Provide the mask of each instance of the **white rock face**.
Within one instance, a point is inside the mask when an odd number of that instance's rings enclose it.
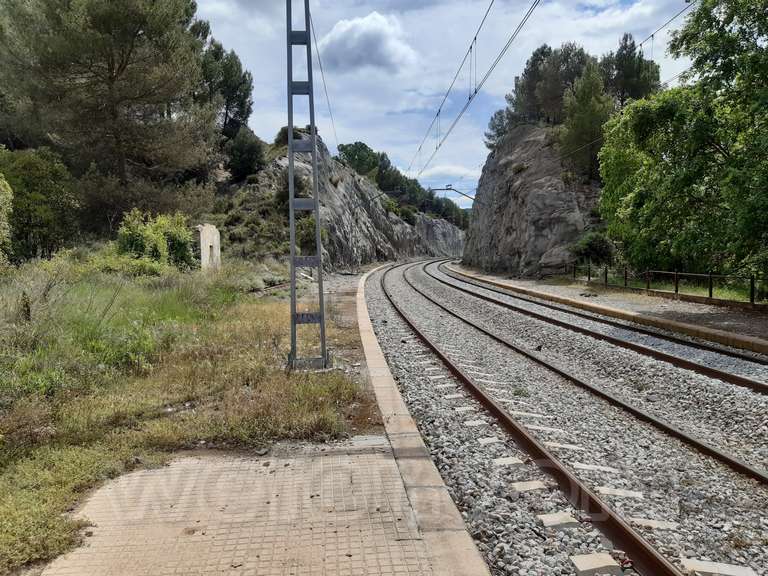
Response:
[[[521,276],[536,276],[561,271],[572,259],[570,248],[594,219],[593,212],[599,199],[600,187],[575,181],[566,183],[563,178],[565,170],[561,163],[558,145],[553,142],[551,129],[528,125],[515,127],[497,150],[489,155],[481,176],[466,241],[463,259],[465,263],[490,271],[503,272]]]
[[[416,256],[435,256],[460,257],[463,251],[464,233],[457,227],[443,219],[434,219],[417,212],[415,225],[408,224],[396,215],[385,210],[380,190],[369,180],[331,158],[324,144],[319,139],[319,176],[321,215],[321,224],[327,234],[324,241],[324,261],[327,266],[338,268],[355,268],[360,265],[377,261],[394,260]],[[282,184],[282,171],[287,168],[287,157],[279,157],[260,174],[260,190],[275,189]],[[296,154],[295,173],[311,182],[310,154]]]

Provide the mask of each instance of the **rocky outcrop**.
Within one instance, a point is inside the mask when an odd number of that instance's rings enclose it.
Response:
[[[564,266],[573,260],[570,249],[588,227],[596,222],[595,208],[599,199],[600,187],[568,176],[561,162],[559,149],[551,129],[524,124],[513,129],[495,151],[490,154],[483,169],[477,192],[462,260],[467,264],[487,270],[527,277],[539,276],[563,270]]]
[[[346,269],[377,261],[394,260],[417,256],[461,257],[463,249],[464,234],[459,228],[442,219],[434,219],[417,212],[415,223],[411,225],[402,220],[395,212],[388,212],[385,207],[386,198],[375,184],[332,158],[322,142],[319,140],[319,186],[323,235],[324,260],[331,268]],[[259,173],[257,181],[240,191],[267,199],[273,198],[284,186],[284,175],[287,168],[287,156],[281,154]],[[303,180],[307,189],[311,184],[311,158],[309,154],[297,154],[295,165],[296,177]],[[247,204],[255,206],[260,203],[253,197]]]

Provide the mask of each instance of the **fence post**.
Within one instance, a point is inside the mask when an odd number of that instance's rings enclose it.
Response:
[[[591,261],[588,261],[587,269],[588,275],[588,282],[591,282]]]
[[[679,275],[677,269],[674,273],[674,275],[675,294],[679,294]]]
[[[628,273],[627,266],[624,266],[624,287],[626,288],[628,285]]]
[[[577,264],[578,263],[574,262],[573,267],[573,279],[576,280],[577,276]]]
[[[645,275],[646,279],[646,290],[650,290],[650,271],[646,271]]]
[[[606,265],[604,269],[604,284],[606,288],[608,285],[608,266]]]
[[[750,278],[750,302],[751,304],[755,304],[755,275],[753,274]]]
[[[708,294],[710,299],[714,298],[713,297],[713,275],[711,271],[710,270],[708,281],[709,279],[708,290]]]

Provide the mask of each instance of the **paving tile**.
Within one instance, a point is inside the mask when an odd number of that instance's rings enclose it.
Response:
[[[97,490],[78,514],[93,523],[87,544],[59,558],[45,569],[42,576],[119,576],[215,574],[256,574],[260,576],[362,574],[433,575],[429,556],[406,493],[397,464],[382,437],[364,437],[348,444],[348,449],[322,452],[316,447],[299,456],[255,458],[213,454],[178,458],[165,468],[128,473]],[[442,520],[456,521],[444,512]]]

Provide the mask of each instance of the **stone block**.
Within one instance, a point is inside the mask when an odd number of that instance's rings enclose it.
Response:
[[[591,553],[593,554],[577,555],[570,558],[577,572],[578,576],[601,576],[605,575],[618,576],[622,576],[623,573],[619,565],[610,554],[606,553]]]
[[[199,233],[201,270],[219,270],[221,266],[221,257],[220,234],[218,230],[215,226],[206,223],[196,226]]]

